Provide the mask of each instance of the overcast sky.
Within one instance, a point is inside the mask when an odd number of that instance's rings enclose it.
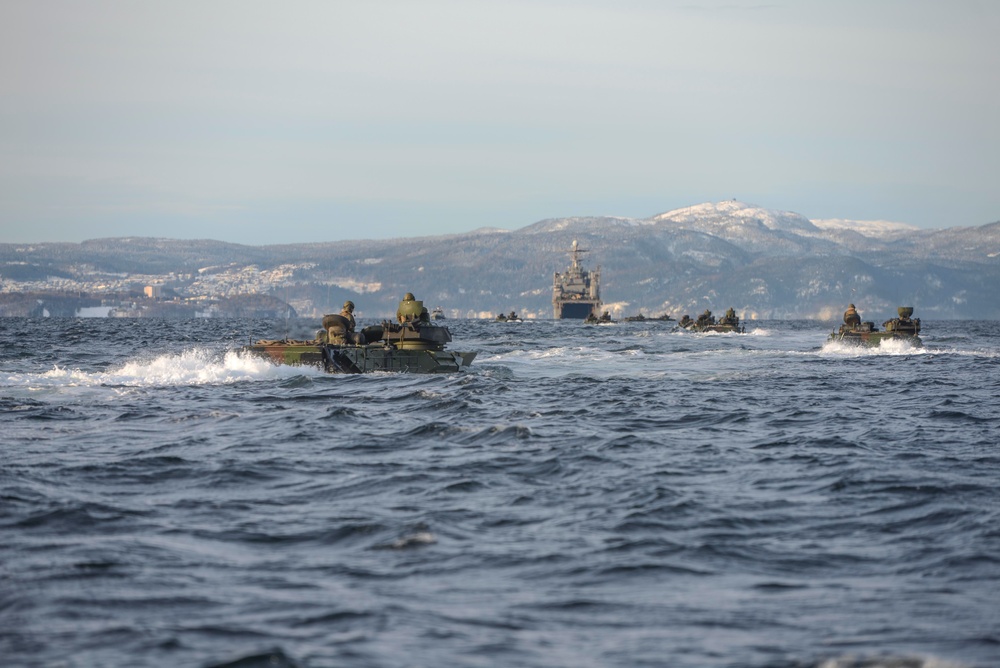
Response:
[[[1000,3],[993,0],[867,0],[748,2],[737,0],[510,0],[198,1],[8,0],[0,3],[0,242],[76,241],[109,236],[204,238],[254,244],[448,234],[488,227],[516,229],[545,218],[581,215],[644,217],[693,204],[733,198],[814,218],[882,219],[929,227],[980,225],[1000,219]]]

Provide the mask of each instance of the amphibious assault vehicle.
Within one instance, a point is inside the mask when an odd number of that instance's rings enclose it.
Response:
[[[844,324],[840,326],[838,330],[830,334],[829,340],[870,347],[878,347],[882,341],[891,340],[899,340],[908,342],[915,346],[921,346],[922,342],[919,336],[921,327],[919,318],[911,318],[914,308],[910,306],[902,306],[897,308],[898,317],[885,321],[881,332],[872,321],[862,321],[854,305],[850,304],[844,315]]]
[[[350,314],[328,315],[323,318],[323,328],[313,340],[260,340],[243,348],[245,352],[280,364],[317,366],[328,372],[353,374],[380,371],[420,373],[445,373],[456,372],[470,366],[477,352],[455,352],[445,350],[445,345],[453,339],[447,327],[433,324],[424,305],[408,292],[406,298],[400,303],[396,323],[385,321],[381,324],[365,327],[359,332],[353,332],[353,319]]]
[[[645,316],[641,312],[634,316],[628,316],[623,319],[626,322],[638,322],[661,321],[671,321],[675,320],[668,314],[663,314],[659,316]]]
[[[724,332],[745,333],[745,327],[741,326],[739,317],[735,315],[735,311],[731,306],[722,318],[716,319],[708,309],[696,319],[692,319],[688,315],[684,315],[678,323],[680,327],[697,332]]]
[[[605,310],[600,317],[593,313],[592,313],[585,318],[584,323],[587,324],[613,324],[616,322],[612,318],[609,311]]]

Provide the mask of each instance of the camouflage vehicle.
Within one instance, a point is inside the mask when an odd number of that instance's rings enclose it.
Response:
[[[623,319],[626,322],[636,322],[659,321],[671,321],[674,319],[667,314],[665,314],[658,316],[652,316],[648,317],[640,313],[634,316],[628,316]]]
[[[471,365],[477,353],[447,351],[444,346],[453,339],[447,327],[433,324],[423,303],[409,294],[400,304],[395,323],[388,322],[363,328],[360,332],[354,332],[351,322],[342,315],[326,315],[323,320],[323,328],[314,340],[260,340],[243,348],[246,353],[268,359],[277,364],[318,366],[328,372],[353,374],[380,371],[419,373],[444,373],[457,372]]]
[[[920,318],[912,319],[913,307],[903,306],[897,308],[897,317],[884,322],[881,332],[872,321],[862,321],[854,305],[850,304],[844,315],[844,324],[840,326],[839,330],[830,334],[829,340],[870,347],[876,347],[886,340],[899,340],[906,341],[915,346],[921,346],[922,342],[919,337],[920,327]]]
[[[731,306],[722,318],[716,319],[708,309],[696,319],[691,319],[689,315],[684,315],[678,323],[680,327],[697,332],[724,332],[745,333],[745,327],[741,326],[739,317],[735,315],[735,311]]]
[[[611,324],[615,323],[611,316],[609,311],[605,310],[599,317],[592,313],[585,318],[584,323],[587,324]]]
[[[508,314],[499,314],[495,317],[497,322],[521,322],[524,320],[514,311],[512,311]]]

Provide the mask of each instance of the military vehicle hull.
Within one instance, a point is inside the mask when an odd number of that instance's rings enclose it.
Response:
[[[260,341],[244,347],[244,351],[252,355],[267,359],[277,364],[315,366],[327,372],[354,374],[380,371],[387,372],[422,373],[453,373],[468,368],[476,356],[476,352],[459,352],[440,350],[401,349],[380,343],[356,345],[350,344],[330,344],[300,341]]]
[[[690,331],[697,332],[715,332],[726,333],[730,332],[737,333],[745,333],[745,328],[738,325],[726,324],[700,325],[695,324],[684,328]]]
[[[899,341],[906,342],[915,347],[922,347],[922,341],[919,336],[899,333],[895,332],[877,331],[871,332],[835,332],[830,334],[829,340],[857,346],[870,347],[877,347],[884,341]]]

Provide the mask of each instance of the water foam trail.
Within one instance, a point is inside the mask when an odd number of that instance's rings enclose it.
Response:
[[[208,349],[196,348],[177,354],[166,354],[147,360],[140,359],[128,361],[120,367],[107,371],[95,372],[57,367],[42,373],[15,373],[0,377],[0,387],[16,387],[30,389],[70,387],[119,386],[134,387],[179,386],[224,384],[265,379],[278,379],[306,375],[322,375],[323,371],[315,367],[275,365],[266,360],[234,351],[227,351],[222,358]]]
[[[924,347],[913,346],[910,342],[900,340],[884,340],[878,346],[870,347],[835,341],[827,341],[823,344],[821,353],[847,357],[894,356],[930,355],[934,353]]]

